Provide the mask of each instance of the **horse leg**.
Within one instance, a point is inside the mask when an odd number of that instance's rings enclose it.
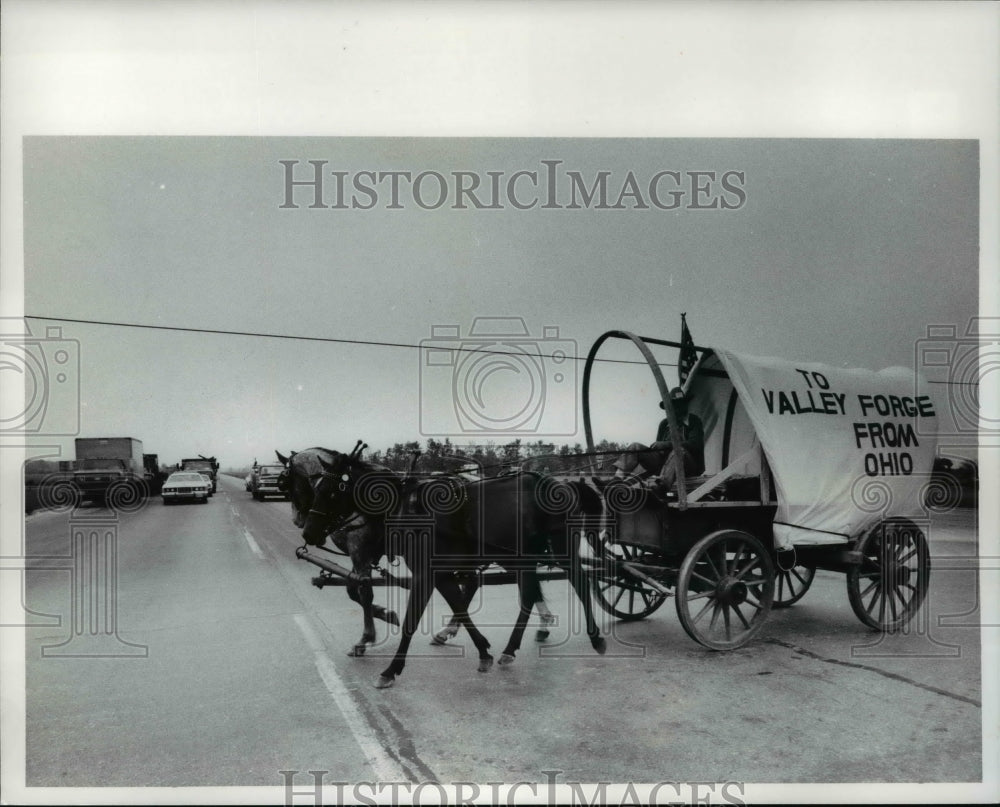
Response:
[[[460,625],[459,618],[453,613],[449,623],[431,638],[431,645],[445,645],[449,639],[453,638],[457,635]],[[467,610],[480,584],[480,579],[478,574],[469,579],[458,584],[464,596]]]
[[[584,611],[587,633],[593,648],[602,656],[606,651],[606,641],[601,635],[593,614],[590,580],[584,571],[578,557],[571,563],[570,582],[582,604]]]
[[[363,633],[359,641],[348,651],[347,655],[353,657],[359,657],[364,655],[368,644],[374,643],[376,636],[374,625],[373,608],[373,588],[370,576],[365,576],[357,583],[351,583],[348,587],[348,593],[351,599],[359,603],[363,610]]]
[[[414,570],[407,607],[402,626],[402,635],[396,653],[387,668],[379,676],[373,686],[381,689],[393,686],[396,678],[403,670],[409,645],[430,599],[433,588],[430,570],[424,569]]]
[[[534,605],[540,601],[542,594],[539,580],[537,574],[534,570],[523,570],[518,577],[519,605],[519,613],[513,630],[506,646],[498,661],[499,666],[506,666],[512,663],[520,646],[527,623]]]
[[[472,621],[468,611],[468,604],[479,585],[463,588],[452,574],[443,574],[435,581],[437,589],[443,596],[453,612],[453,621],[466,628],[469,635],[479,652],[478,672],[488,672],[493,663],[493,656],[488,652],[490,645],[488,641]]]
[[[541,626],[537,629],[535,638],[536,642],[544,642],[549,638],[550,634],[549,627],[556,622],[556,618],[551,612],[542,598],[535,605],[540,617]]]

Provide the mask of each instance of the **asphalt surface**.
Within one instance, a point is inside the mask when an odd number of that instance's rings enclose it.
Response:
[[[163,507],[158,500],[120,517],[98,508],[32,514],[26,521],[26,720],[26,783],[32,787],[281,786],[291,770],[299,787],[309,783],[308,771],[323,771],[327,781],[544,782],[555,775],[563,782],[974,782],[982,779],[980,647],[974,512],[957,511],[932,519],[929,537],[934,564],[929,599],[907,633],[884,638],[867,630],[850,610],[843,575],[820,571],[808,594],[792,608],[773,612],[760,639],[725,654],[703,649],[685,635],[670,600],[647,620],[623,624],[598,613],[610,648],[605,656],[595,654],[579,625],[581,611],[564,580],[544,583],[546,599],[559,620],[546,644],[534,643],[535,615],[515,664],[478,674],[471,643],[463,632],[447,647],[431,647],[428,639],[448,615],[437,594],[395,688],[377,691],[371,684],[395,649],[398,630],[376,622],[379,640],[362,659],[345,654],[361,633],[361,610],[337,587],[318,589],[309,582],[318,570],[293,556],[301,541],[285,501],[254,502],[240,480],[225,477],[209,504]],[[483,587],[472,614],[499,654],[517,610],[513,586]],[[403,612],[406,591],[377,587],[375,601]]]

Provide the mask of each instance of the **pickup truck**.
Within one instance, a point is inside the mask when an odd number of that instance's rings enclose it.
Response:
[[[278,488],[278,478],[284,470],[284,466],[279,464],[256,465],[253,471],[251,482],[251,492],[255,500],[262,501],[270,495],[287,499],[288,495]]]

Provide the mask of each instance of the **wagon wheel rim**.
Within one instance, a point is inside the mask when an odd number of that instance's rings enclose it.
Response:
[[[797,565],[787,569],[777,569],[776,573],[774,598],[772,608],[786,608],[799,601],[811,587],[815,577],[816,568],[807,566]]]
[[[722,530],[703,537],[685,556],[678,576],[676,603],[679,618],[687,634],[697,642],[713,650],[730,650],[743,646],[754,638],[762,629],[772,607],[775,581],[773,561],[762,543],[755,536],[737,530]]]
[[[593,588],[595,597],[603,610],[621,620],[630,621],[642,619],[652,614],[665,602],[666,596],[639,580],[609,570],[597,579]],[[645,555],[644,549],[626,544],[612,544],[604,543],[599,556],[618,561],[632,561],[641,562]]]
[[[857,549],[862,558],[860,565],[849,570],[847,577],[849,601],[856,616],[870,628],[885,632],[894,632],[904,627],[918,611],[925,597],[929,582],[930,560],[926,540],[921,529],[914,523],[906,519],[888,519],[875,526],[860,542]]]

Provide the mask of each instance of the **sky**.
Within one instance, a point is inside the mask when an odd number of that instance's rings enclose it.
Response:
[[[48,137],[24,140],[24,311],[30,316],[273,335],[254,337],[28,319],[36,337],[54,325],[78,344],[81,436],[136,436],[165,462],[204,452],[233,467],[312,445],[345,448],[362,438],[374,448],[432,436],[460,443],[510,440],[582,443],[580,361],[602,332],[618,328],[661,339],[679,340],[682,311],[698,344],[843,366],[915,366],[917,346],[931,324],[965,327],[978,310],[978,144],[972,140],[443,138]],[[600,363],[591,386],[596,439],[648,440],[659,418],[649,369]],[[520,345],[538,358],[534,365],[435,366],[418,346],[443,327],[451,327],[434,345],[444,348],[508,342],[481,336],[523,327]],[[479,181],[478,194],[459,196],[454,172],[464,172],[464,188]],[[642,360],[632,347],[624,346],[600,357]],[[317,178],[312,161],[322,161],[319,208],[315,185],[292,185]],[[584,200],[604,173],[608,197]],[[400,176],[394,199],[388,172],[410,172]],[[344,341],[312,342],[271,337],[297,336]],[[558,349],[570,358],[557,368],[551,356]],[[346,178],[341,202],[335,171]]]

